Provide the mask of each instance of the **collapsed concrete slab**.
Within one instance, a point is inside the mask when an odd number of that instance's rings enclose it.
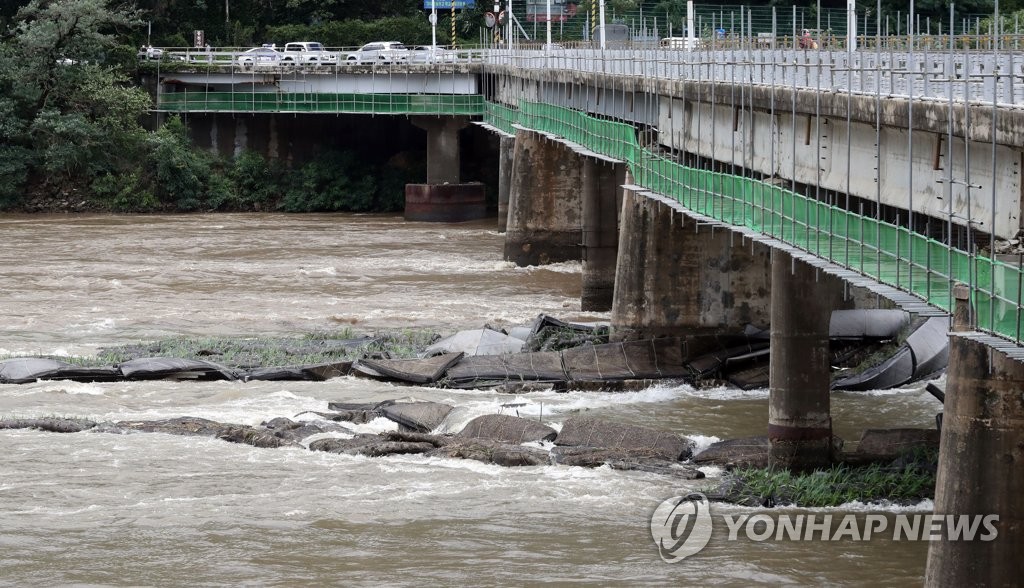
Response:
[[[465,357],[449,369],[446,378],[447,383],[454,387],[489,387],[510,381],[565,382],[566,376],[560,352],[537,352],[509,355],[498,355]]]
[[[430,357],[411,359],[360,359],[353,364],[352,370],[366,376],[378,379],[395,380],[415,384],[426,384],[435,382],[445,375],[448,369],[463,357],[465,353],[445,353]]]
[[[535,421],[508,415],[483,415],[472,420],[458,433],[459,437],[486,439],[507,443],[518,444],[528,442],[551,441],[556,438],[557,432],[552,428]]]
[[[235,371],[215,363],[202,360],[168,357],[137,358],[116,365],[125,379],[133,380],[174,379],[197,380],[239,380],[239,374]]]
[[[555,440],[555,445],[645,451],[650,455],[673,460],[684,460],[690,458],[695,443],[672,432],[634,425],[619,423],[588,417],[571,417],[564,422],[561,430]]]
[[[751,437],[725,440],[714,443],[704,450],[692,457],[692,463],[702,465],[714,465],[726,467],[747,468],[747,467],[764,468],[768,466],[768,455],[770,448],[770,442],[766,436]]]
[[[112,366],[102,367],[85,367],[58,360],[47,358],[26,357],[0,360],[0,383],[19,384],[43,380],[71,380],[92,382],[97,381],[111,381],[121,378],[121,371]]]
[[[453,409],[450,405],[432,402],[395,403],[380,408],[381,415],[399,424],[403,430],[428,433],[438,427]]]

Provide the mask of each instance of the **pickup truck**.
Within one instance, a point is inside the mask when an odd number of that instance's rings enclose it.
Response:
[[[320,42],[314,42],[305,41],[301,42],[292,42],[286,43],[282,51],[281,63],[285,65],[336,65],[338,62],[338,55],[326,50]]]

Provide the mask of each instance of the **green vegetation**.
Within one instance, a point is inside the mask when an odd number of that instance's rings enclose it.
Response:
[[[408,159],[402,168],[378,160],[367,161],[353,153],[324,148],[310,161],[290,166],[248,152],[235,159],[223,159],[192,144],[183,123],[174,116],[156,131],[142,126],[152,105],[149,94],[134,83],[137,61],[134,39],[143,27],[143,12],[115,5],[109,0],[33,0],[8,16],[13,22],[8,35],[0,38],[0,210],[86,210],[124,212],[253,211],[321,212],[350,211],[397,211],[403,207],[404,184],[423,180],[425,164]]]
[[[382,331],[372,335],[358,334],[349,327],[340,330],[319,332],[293,337],[182,337],[101,349],[95,357],[83,357],[47,356],[50,358],[81,366],[108,366],[138,358],[165,357],[206,360],[227,366],[240,368],[306,365],[350,361],[365,357],[390,358],[397,359],[414,357],[439,338],[437,333],[429,330],[407,329]]]
[[[889,466],[876,464],[860,467],[840,465],[806,474],[796,474],[783,470],[755,468],[738,469],[730,473],[723,487],[728,489],[721,497],[724,501],[753,506],[758,505],[778,506],[792,504],[807,508],[837,506],[850,502],[911,504],[934,496],[936,456],[920,452]]]
[[[94,360],[94,365],[110,365],[137,358],[154,357],[171,357],[212,361],[231,367],[260,367],[315,364],[348,361],[364,357],[412,358],[439,337],[434,332],[408,329],[382,332],[372,336],[357,334],[347,327],[339,331],[313,333],[302,337],[204,338],[175,338],[149,343],[102,349]]]

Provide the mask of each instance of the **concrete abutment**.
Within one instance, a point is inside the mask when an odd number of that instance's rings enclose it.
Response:
[[[521,266],[527,266],[582,259],[582,186],[583,166],[577,154],[564,144],[551,140],[539,133],[520,130],[516,134],[512,164],[504,258]]]
[[[943,538],[930,544],[925,579],[926,586],[1008,586],[1018,584],[1024,576],[1024,468],[1024,363],[971,337],[967,320],[968,288],[959,285],[955,291],[957,308],[950,338],[950,345],[934,512],[946,524]],[[994,539],[950,540],[947,516],[957,517],[998,515],[998,521],[990,521],[997,534]],[[989,529],[983,526],[978,530],[981,535],[989,535]]]
[[[697,223],[669,205],[632,189],[623,191],[620,232],[611,322],[612,338],[619,341],[682,335],[714,341],[718,336],[739,334],[747,324],[768,326],[771,289],[768,249],[763,245],[746,241],[728,231]]]

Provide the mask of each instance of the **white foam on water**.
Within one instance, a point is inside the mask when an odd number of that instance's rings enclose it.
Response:
[[[331,265],[327,267],[315,268],[310,269],[304,268],[298,268],[297,273],[305,275],[318,275],[337,276],[337,269]]]
[[[859,501],[854,501],[834,507],[828,507],[821,509],[808,509],[812,510],[839,511],[872,512],[932,512],[934,509],[934,503],[932,499],[924,499],[919,502],[912,504],[898,504],[885,501],[878,503],[866,503]]]
[[[833,393],[853,396],[884,397],[897,397],[901,396],[908,397],[913,397],[925,394],[932,396],[925,389],[927,382],[917,382],[912,384],[908,384],[902,387],[889,389],[857,391],[839,390],[834,391]]]
[[[684,384],[685,394],[682,395],[698,398],[713,400],[732,400],[755,399],[767,398],[769,394],[769,389],[765,388],[760,389],[746,390],[724,386],[709,388],[694,388]]]
[[[706,478],[717,478],[721,477],[725,470],[719,466],[715,466],[702,466],[695,468],[699,471],[705,474]]]
[[[695,443],[693,450],[693,454],[695,455],[703,451],[714,443],[721,441],[721,438],[714,436],[707,436],[695,434],[685,436]]]
[[[70,381],[50,381],[39,390],[43,392],[75,395],[82,395],[103,396],[107,393],[104,388],[94,383],[86,383]]]
[[[513,396],[475,390],[442,390],[450,395],[438,401],[456,406],[433,432],[437,434],[454,433],[461,431],[470,421],[482,415],[501,414],[536,420],[560,432],[561,426],[560,420],[569,414],[593,409],[638,404],[653,404],[672,401],[687,395],[688,386],[659,386],[631,392],[566,392],[546,391]]]
[[[629,392],[570,392],[566,393],[544,392],[519,398],[515,402],[527,401],[527,406],[517,408],[521,413],[526,412],[532,415],[533,411],[540,412],[540,402],[542,401],[545,414],[549,413],[557,414],[618,406],[670,402],[687,395],[692,388],[688,385],[670,386],[656,385],[642,390]],[[536,398],[538,402],[531,402]]]
[[[361,424],[345,423],[345,426],[358,434],[377,434],[390,431],[397,431],[399,426],[396,422],[390,420],[384,417],[378,417],[368,422]]]
[[[577,273],[582,273],[582,262],[578,261],[567,261],[555,263],[547,264],[540,266],[528,266],[515,269],[529,273],[540,271],[548,271],[558,273],[572,274]]]
[[[68,325],[69,329],[75,332],[96,333],[116,331],[117,327],[117,319],[111,317],[107,317],[93,322],[73,324]]]

